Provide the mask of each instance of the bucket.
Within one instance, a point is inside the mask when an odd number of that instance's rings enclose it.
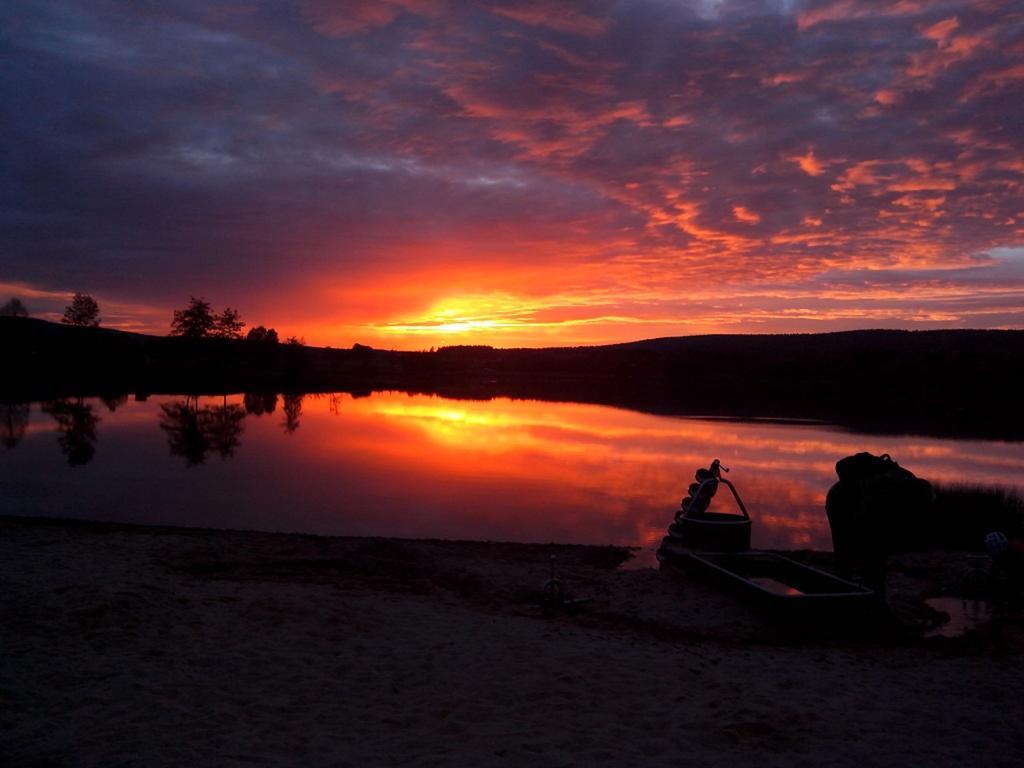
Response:
[[[670,535],[680,540],[683,545],[691,549],[712,552],[741,552],[750,550],[752,522],[749,517],[722,513],[706,513],[699,517],[681,516],[669,529]]]

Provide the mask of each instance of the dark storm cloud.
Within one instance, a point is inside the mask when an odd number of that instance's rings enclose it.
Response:
[[[367,2],[117,2],[13,2],[0,7],[0,48],[6,67],[0,85],[0,281],[51,291],[87,290],[163,308],[196,291],[285,308],[318,276],[371,280],[374,274],[510,269],[511,261],[550,270],[548,312],[615,300],[632,321],[645,322],[644,305],[672,318],[672,295],[711,268],[752,306],[784,322],[784,309],[830,317],[830,297],[849,302],[852,284],[884,296],[890,271],[904,296],[891,302],[897,321],[1014,325],[1024,321],[986,288],[993,274],[1019,292],[1021,264],[985,254],[1023,241],[1021,186],[1024,169],[1024,14],[1011,2],[633,2],[445,2],[438,0]]]

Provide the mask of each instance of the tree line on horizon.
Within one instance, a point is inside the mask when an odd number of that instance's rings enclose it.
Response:
[[[204,299],[192,296],[186,308],[174,311],[170,335],[193,339],[205,338],[242,339],[242,329],[245,325],[237,309],[228,306],[218,314],[213,311],[210,303]],[[251,328],[244,337],[246,341],[271,344],[279,344],[279,336],[277,330],[259,325]],[[285,343],[292,345],[305,345],[304,339],[294,336],[286,338]]]
[[[61,320],[62,324],[84,327],[98,327],[100,323],[100,311],[98,303],[93,297],[87,294],[75,293],[70,304],[66,307]],[[29,313],[27,307],[19,297],[13,297],[0,307],[0,317],[28,317]]]
[[[243,340],[242,330],[246,325],[237,309],[228,306],[218,314],[213,311],[210,302],[193,296],[185,309],[174,310],[169,335],[191,339],[210,338]],[[101,322],[99,303],[91,295],[76,292],[63,314],[60,323],[80,327],[99,327]],[[244,337],[246,341],[270,344],[278,344],[280,340],[276,329],[259,325],[251,328]],[[0,307],[0,317],[29,317],[28,309],[20,298],[13,297]],[[293,335],[287,338],[285,344],[305,346],[305,339]]]

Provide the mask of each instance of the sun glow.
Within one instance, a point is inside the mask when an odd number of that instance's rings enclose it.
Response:
[[[141,48],[137,29],[89,0],[62,0],[51,13],[7,2],[14,28],[35,29],[11,51],[13,71],[33,72],[32,98],[0,124],[13,151],[0,204],[0,301],[20,296],[33,316],[58,321],[72,292],[87,291],[99,302],[104,326],[160,334],[191,294],[240,311],[245,321],[320,345],[413,349],[450,344],[535,347],[584,345],[693,334],[837,331],[877,326],[1024,328],[1024,260],[997,256],[1024,245],[1024,154],[1020,130],[1024,55],[1010,0],[866,3],[842,0],[791,3],[661,3],[655,25],[643,3],[387,1],[274,3],[246,0],[247,13],[186,13],[188,24],[147,24]],[[95,85],[76,94],[78,112],[103,118],[114,102],[137,105],[116,119],[66,120],[69,71]],[[22,104],[23,78],[0,79],[4,104]],[[184,98],[209,80],[235,100]],[[676,56],[648,56],[649,50],[673,50],[687,39],[684,79]],[[36,179],[55,195],[21,195],[21,179]],[[169,0],[168,8],[204,6]],[[178,66],[185,45],[191,66]]]
[[[594,317],[593,301],[565,295],[538,297],[519,296],[508,293],[490,293],[453,296],[438,301],[420,315],[369,326],[375,332],[387,337],[399,338],[404,336],[441,338],[448,335],[477,337],[476,343],[506,340],[516,334],[533,334],[559,331],[565,328],[605,321],[606,317]],[[617,318],[627,323],[629,318]]]

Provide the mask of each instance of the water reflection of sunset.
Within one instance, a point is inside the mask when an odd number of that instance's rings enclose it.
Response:
[[[21,446],[5,455],[4,473],[18,474],[26,489],[25,513],[77,515],[139,521],[344,534],[653,545],[661,538],[696,468],[720,457],[755,518],[754,546],[830,548],[823,502],[838,458],[862,450],[890,454],[921,476],[934,480],[1016,486],[1024,474],[1024,449],[1018,444],[848,434],[822,425],[664,417],[593,405],[500,399],[487,401],[453,400],[433,396],[380,393],[358,399],[346,394],[281,398],[251,395],[192,399],[191,414],[206,414],[215,427],[218,413],[234,413],[234,440],[211,441],[208,456],[192,455],[193,467],[167,451],[167,438],[157,427],[159,413],[190,411],[167,409],[184,398],[156,397],[147,402],[130,402],[111,411],[99,401],[88,401],[100,418],[93,462],[53,475],[55,443],[50,418],[36,407]],[[54,498],[82,498],[77,512],[55,510]],[[124,477],[146,478],[145,490],[124,482]]]

